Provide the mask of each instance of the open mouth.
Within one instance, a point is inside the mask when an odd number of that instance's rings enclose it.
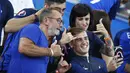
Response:
[[[83,27],[86,28],[88,26],[84,24],[83,23]]]

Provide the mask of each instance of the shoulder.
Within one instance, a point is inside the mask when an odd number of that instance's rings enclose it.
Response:
[[[35,32],[40,32],[41,31],[38,25],[36,24],[30,24],[26,26],[25,26],[20,30],[23,32],[28,32],[26,31],[37,33]]]
[[[39,29],[39,26],[38,25],[31,23],[33,24],[30,24],[24,27],[25,28],[30,28]]]
[[[129,28],[127,29],[120,30],[119,33],[118,31],[115,38],[119,37],[124,33],[129,31],[130,33],[130,29]]]

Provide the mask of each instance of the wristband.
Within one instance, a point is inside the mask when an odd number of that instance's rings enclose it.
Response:
[[[38,22],[38,16],[35,14],[33,14],[35,18],[34,22]]]
[[[110,41],[110,38],[104,38],[106,44],[109,45],[110,42],[107,41]]]

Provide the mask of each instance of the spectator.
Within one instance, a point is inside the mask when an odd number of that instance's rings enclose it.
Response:
[[[104,60],[98,58],[92,57],[94,56],[89,56],[89,52],[88,52],[90,47],[89,44],[90,41],[88,39],[88,34],[87,36],[86,31],[80,28],[73,28],[68,31],[75,37],[77,38],[75,39],[74,39],[69,43],[72,49],[74,50],[75,56],[71,58],[71,62],[70,63],[72,64],[72,68],[70,69],[70,73],[109,73],[107,72],[111,71],[112,67],[111,69],[112,66],[115,70],[116,68],[116,61],[114,59],[109,63],[111,63],[108,67],[107,69],[106,64]]]
[[[4,36],[3,32],[4,34],[4,27],[8,20],[13,17],[14,13],[14,11],[11,3],[7,0],[0,0],[0,54],[1,54],[3,49],[2,48],[3,40]],[[2,28],[3,28],[3,29],[2,30]]]
[[[126,73],[124,70],[127,60],[128,62],[128,57],[130,54],[130,50],[129,49],[130,45],[129,41],[130,43],[130,28],[126,28],[128,29],[124,29],[118,32],[115,37],[114,40],[114,44],[115,46],[119,46],[122,47],[123,53],[124,60],[123,58],[124,62],[121,66],[121,68],[120,66],[117,70],[117,73]],[[129,17],[129,26],[130,24],[130,15]]]
[[[39,18],[40,24],[38,27],[36,24],[34,24],[28,25],[23,28],[17,32],[17,34],[13,42],[16,45],[11,45],[13,46],[8,49],[11,49],[11,58],[8,70],[8,73],[46,73],[48,61],[49,60],[48,56],[63,56],[63,52],[62,54],[60,46],[55,43],[57,43],[56,41],[52,44],[51,45],[51,40],[52,40],[54,36],[59,34],[59,31],[62,25],[62,17],[61,12],[60,14],[57,10],[51,9],[45,9],[45,11],[44,9],[40,15],[40,20]],[[58,21],[56,20],[60,20],[60,22]],[[50,49],[49,47],[50,45]]]
[[[38,18],[42,10],[44,10],[44,9],[43,7],[40,11],[35,14],[33,14],[29,16],[21,18],[13,18],[8,21],[5,27],[5,32],[16,32],[17,31],[26,25],[27,25],[34,22],[37,18],[37,16]],[[58,10],[59,10],[62,14],[65,8],[65,1],[67,0],[45,0],[45,5],[44,6],[45,8],[52,7],[56,7],[57,9]]]
[[[128,2],[128,0],[81,0],[81,4],[82,3],[88,4],[91,8],[92,6],[92,9],[97,10],[102,10],[109,14],[110,20],[115,19],[116,13],[120,5],[120,3],[124,3],[123,4]]]

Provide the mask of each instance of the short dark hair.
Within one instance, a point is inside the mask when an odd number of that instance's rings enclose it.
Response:
[[[73,27],[69,29],[68,32],[70,32],[73,36],[77,36],[75,35],[79,34],[84,31],[84,29],[77,27]]]
[[[41,23],[44,17],[46,17],[50,15],[51,13],[52,15],[52,10],[56,10],[53,8],[46,8],[48,9],[44,9],[41,13],[39,17],[39,22]]]
[[[96,25],[99,24],[100,19],[103,18],[102,22],[105,28],[111,36],[110,27],[111,21],[108,14],[104,11],[98,10],[93,10],[94,20],[93,29],[92,27],[91,31],[96,31]]]
[[[86,4],[83,4],[79,3],[75,5],[72,9],[70,15],[69,21],[70,27],[76,27],[75,21],[76,19],[76,17],[81,17],[86,16],[89,12],[90,14],[90,24],[89,24],[90,26],[93,22],[93,16],[91,8]]]
[[[46,2],[48,5],[55,4],[53,3],[61,4],[66,2],[66,0],[45,0],[45,4]]]

